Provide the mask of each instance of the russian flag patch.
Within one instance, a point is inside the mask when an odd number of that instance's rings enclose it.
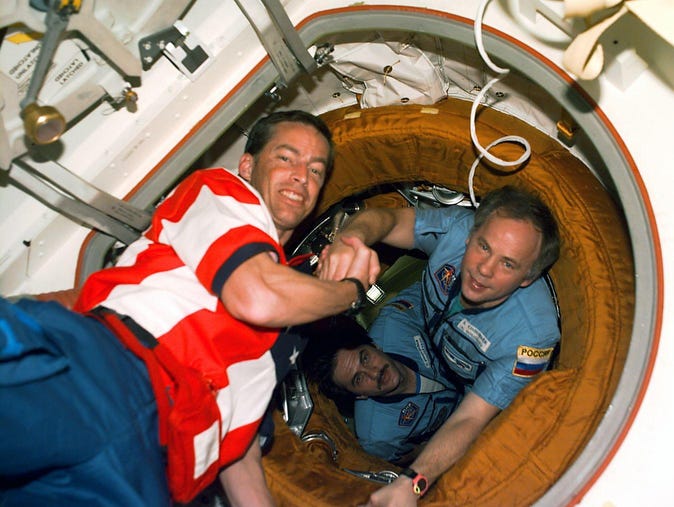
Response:
[[[517,357],[512,370],[513,375],[521,377],[532,377],[543,371],[546,367],[551,357],[554,348],[537,348],[519,345],[517,352]]]

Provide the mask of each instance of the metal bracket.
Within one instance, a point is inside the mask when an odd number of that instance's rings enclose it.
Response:
[[[185,24],[177,20],[173,26],[139,40],[139,49],[143,69],[147,70],[164,54],[184,74],[192,80],[198,72],[205,68],[204,64],[211,56],[194,34],[190,32]]]
[[[21,157],[13,162],[9,172],[9,180],[17,187],[31,195],[58,212],[81,223],[110,235],[127,244],[132,243],[151,222],[151,213],[133,206],[126,202],[98,189],[57,163],[52,161],[41,163],[33,162],[29,163]]]
[[[304,376],[301,370],[296,368],[291,370],[282,383],[283,407],[283,417],[292,432],[299,436],[303,434],[312,412],[314,405]]]
[[[339,452],[335,443],[333,439],[325,432],[321,431],[318,431],[305,434],[300,437],[301,441],[306,443],[314,441],[322,442],[328,446],[333,461],[336,462],[338,461]]]
[[[575,143],[577,131],[580,129],[578,125],[570,114],[566,109],[562,109],[561,116],[556,125],[558,133],[557,138],[563,142],[567,146],[573,146]]]
[[[397,480],[399,474],[395,472],[387,470],[384,470],[377,472],[361,470],[356,470],[348,468],[342,468],[342,470],[350,474],[363,479],[380,484],[388,484],[392,483],[396,478]]]
[[[279,79],[276,84],[276,88],[285,87],[303,69],[307,72],[311,72],[317,68],[316,62],[303,43],[279,0],[235,0],[239,7],[253,27],[279,73]]]

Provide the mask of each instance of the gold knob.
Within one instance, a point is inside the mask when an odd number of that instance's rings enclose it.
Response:
[[[30,140],[39,145],[43,145],[51,143],[59,139],[65,130],[66,124],[65,120],[61,113],[55,108],[47,105],[41,106],[35,103],[31,103],[23,109],[22,116],[24,123],[24,129],[27,136]]]

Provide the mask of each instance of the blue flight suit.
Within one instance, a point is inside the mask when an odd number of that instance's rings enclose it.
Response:
[[[433,353],[431,345],[422,334],[415,334],[413,323],[415,319],[409,320],[405,314],[421,316],[420,295],[419,286],[415,284],[401,292],[395,300],[382,309],[379,316],[368,332],[379,348],[394,358],[410,367],[417,375],[417,386],[421,386],[420,375],[424,376],[443,385],[444,389],[426,393],[357,399],[354,408],[354,422],[359,442],[365,451],[390,461],[396,461],[430,438],[451,413],[460,399],[460,394],[456,387],[447,377],[440,359]]]
[[[444,359],[444,363],[464,387],[500,409],[506,408],[524,386],[547,367],[560,336],[556,304],[543,277],[526,287],[520,287],[498,306],[482,309],[462,309],[459,304],[461,263],[466,247],[465,243],[474,220],[474,211],[460,207],[417,210],[415,225],[415,246],[430,256],[421,280],[423,319],[416,324],[431,337],[436,353]]]

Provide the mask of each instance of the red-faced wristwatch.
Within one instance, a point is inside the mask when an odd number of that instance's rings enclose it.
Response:
[[[399,474],[409,477],[413,482],[413,490],[415,494],[421,497],[426,493],[429,487],[429,482],[427,478],[423,475],[418,473],[410,468],[404,468]]]

